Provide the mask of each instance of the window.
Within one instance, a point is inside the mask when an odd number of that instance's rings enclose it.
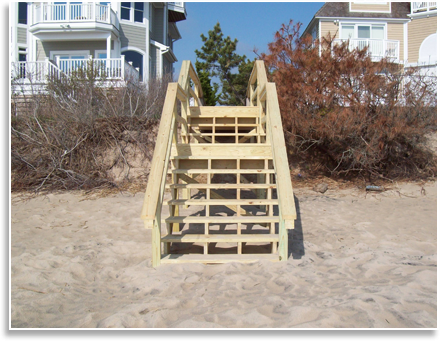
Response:
[[[372,26],[372,38],[375,39],[384,39],[384,26]]]
[[[358,38],[370,38],[370,26],[358,26]]]
[[[128,20],[130,20],[130,14],[131,6],[131,2],[121,2],[121,19]]]
[[[347,39],[354,38],[354,25],[342,25],[341,34],[342,35],[341,38],[343,39]]]
[[[18,23],[27,25],[27,3],[25,2],[19,2],[18,5]]]
[[[134,5],[134,21],[137,22],[143,22],[143,18],[144,4],[143,2],[135,2]]]
[[[341,24],[341,38],[344,39],[385,39],[385,25],[365,24]]]
[[[121,2],[121,19],[130,21],[135,22],[143,23],[144,6],[144,2]]]
[[[19,53],[18,57],[18,61],[23,62],[21,61],[26,61],[27,53],[27,49],[25,48],[19,48],[18,54]]]

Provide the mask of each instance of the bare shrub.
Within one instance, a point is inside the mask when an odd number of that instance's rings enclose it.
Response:
[[[269,78],[276,83],[287,143],[295,157],[302,160],[319,159],[319,171],[331,175],[360,175],[390,178],[421,178],[436,175],[436,156],[424,148],[426,134],[436,127],[436,78],[424,76],[416,69],[404,70],[402,66],[387,59],[373,61],[368,54],[367,49],[350,51],[347,43],[334,45],[334,37],[328,36],[319,41],[313,41],[310,37],[300,38],[299,34],[300,24],[295,24],[291,21],[276,33],[274,41],[269,44],[269,53],[260,55],[269,69]]]
[[[162,110],[168,82],[172,80],[170,74],[158,80],[151,80],[147,85],[133,79],[124,82],[120,81],[108,81],[104,75],[91,69],[79,70],[70,77],[62,77],[48,80],[48,84],[38,91],[17,91],[32,110],[19,113],[14,112],[12,116],[11,129],[12,190],[20,190],[87,189],[104,186],[111,187],[120,185],[119,179],[112,176],[111,168],[120,167],[124,168],[123,180],[131,179],[130,171],[133,166],[131,157],[133,153],[141,155],[140,159],[148,163],[154,149],[156,129]],[[22,81],[15,79],[11,88],[18,89],[24,86]],[[147,167],[143,176],[147,175]]]

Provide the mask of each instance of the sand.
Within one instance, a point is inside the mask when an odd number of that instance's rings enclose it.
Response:
[[[333,185],[323,194],[315,192],[310,188],[295,189],[298,218],[295,229],[289,233],[289,259],[285,262],[270,263],[262,261],[250,264],[231,263],[218,265],[182,264],[162,265],[155,269],[151,267],[151,230],[145,230],[139,217],[144,193],[126,193],[91,199],[74,192],[40,196],[27,200],[13,194],[11,201],[11,328],[99,328],[104,327],[181,328],[437,328],[437,218],[436,181],[424,184],[397,184],[390,190],[380,193],[366,193],[364,189],[341,189]]]

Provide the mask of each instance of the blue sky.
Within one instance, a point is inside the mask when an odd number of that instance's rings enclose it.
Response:
[[[187,20],[176,23],[183,38],[174,43],[174,52],[178,60],[174,65],[176,77],[179,74],[182,60],[190,60],[194,65],[196,58],[194,50],[202,48],[203,43],[200,37],[202,33],[206,36],[218,21],[224,35],[238,40],[237,53],[241,55],[246,55],[249,59],[253,59],[257,56],[252,52],[255,46],[261,52],[265,52],[269,42],[273,41],[274,34],[281,27],[282,23],[288,23],[290,19],[303,24],[302,29],[305,29],[315,13],[321,8],[324,2],[186,2]]]

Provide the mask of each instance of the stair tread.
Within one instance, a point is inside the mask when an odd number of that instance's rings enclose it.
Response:
[[[163,222],[170,223],[202,223],[206,222],[213,223],[258,223],[263,222],[267,223],[272,222],[279,222],[279,216],[261,216],[172,216],[167,218],[163,220]]]
[[[169,189],[172,188],[177,189],[181,188],[198,189],[276,189],[276,184],[243,184],[245,183],[237,184],[205,184],[200,183],[196,184],[166,184],[165,188]]]
[[[186,234],[184,235],[167,235],[162,237],[161,240],[164,242],[276,242],[279,240],[279,236],[276,234],[239,234],[241,235],[233,234],[207,234],[209,235],[201,234]]]
[[[190,107],[190,111],[188,117],[248,117],[259,117],[260,113],[258,107],[244,106],[203,106],[201,107]]]
[[[180,156],[229,156],[228,159],[239,159],[250,156],[256,156],[263,157],[267,159],[271,159],[273,158],[271,145],[266,143],[223,143],[179,143],[171,145],[171,157]]]
[[[274,169],[197,169],[191,168],[193,169],[173,169],[168,171],[168,174],[177,174],[181,173],[196,174],[215,173],[232,174],[265,174],[267,173],[272,174],[276,173]]]
[[[215,135],[219,137],[224,136],[266,136],[266,134],[264,133],[257,133],[241,132],[243,133],[227,132],[220,133],[216,132],[215,133],[211,132],[203,132],[201,133],[189,133],[186,135],[193,136],[210,136]],[[254,145],[258,145],[256,142]]]
[[[171,205],[203,205],[207,204],[212,205],[267,205],[271,204],[275,205],[279,204],[277,199],[179,199],[175,200],[170,200],[165,203]]]
[[[162,255],[161,263],[216,263],[239,262],[243,263],[256,262],[261,260],[266,261],[279,261],[279,257],[278,254],[169,254],[165,255]]]
[[[251,155],[236,157],[238,156],[227,155],[223,155],[219,154],[221,155],[205,155],[207,156],[199,155],[176,155],[171,157],[174,159],[199,159],[203,160],[212,159],[217,160],[215,159],[228,160],[234,160],[238,159],[243,160],[266,160],[264,159],[272,160],[272,157],[265,156]]]

